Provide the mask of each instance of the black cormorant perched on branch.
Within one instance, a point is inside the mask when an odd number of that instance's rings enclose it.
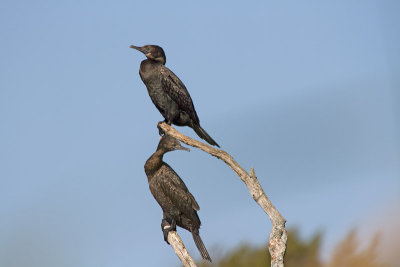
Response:
[[[163,161],[163,155],[169,151],[178,150],[185,150],[189,151],[189,149],[182,146],[178,140],[168,135],[164,135],[160,141],[156,151],[146,162],[144,167],[148,180],[150,191],[163,210],[163,217],[161,227],[164,235],[164,239],[168,244],[168,232],[176,230],[177,225],[191,232],[195,243],[203,259],[212,261],[199,235],[199,230],[201,223],[197,213],[200,208],[194,197],[190,192],[182,180],[178,175],[168,164]]]
[[[164,51],[160,46],[154,45],[147,45],[140,47],[132,45],[130,47],[144,53],[147,58],[141,62],[139,73],[142,80],[146,86],[151,99],[154,104],[163,116],[169,125],[172,123],[179,126],[188,126],[194,129],[198,136],[212,145],[219,146],[200,125],[200,122],[195,109],[190,95],[185,86],[175,74],[165,66],[166,58]]]

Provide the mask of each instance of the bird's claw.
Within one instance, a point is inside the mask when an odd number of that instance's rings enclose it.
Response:
[[[175,220],[173,220],[170,222],[166,219],[162,219],[161,228],[163,233],[164,239],[167,244],[171,244],[168,241],[168,233],[171,231],[176,231],[176,224]]]
[[[164,123],[168,123],[166,124],[170,125],[173,123],[169,120],[165,119],[164,121],[160,121],[157,123],[157,127],[159,131],[159,135],[162,136],[166,135],[165,134],[165,131],[161,128],[160,124]]]
[[[161,128],[160,124],[164,122],[165,121],[161,121],[157,123],[157,126],[159,133],[160,136],[164,136],[165,134],[164,130]]]

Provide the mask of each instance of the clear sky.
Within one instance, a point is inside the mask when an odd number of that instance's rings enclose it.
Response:
[[[101,267],[150,266],[179,266],[178,258],[164,242],[160,228],[161,210],[149,192],[143,164],[156,149],[159,139],[156,123],[163,119],[152,103],[138,74],[139,65],[144,56],[128,45],[159,44],[167,54],[167,64],[185,83],[192,97],[203,128],[246,169],[253,167],[265,191],[287,220],[287,227],[298,227],[306,238],[318,230],[324,231],[324,254],[353,227],[368,227],[369,219],[383,210],[398,210],[400,199],[400,49],[400,5],[398,1],[264,1],[233,3],[229,1],[195,3],[163,1],[18,1],[4,0],[0,7],[0,266],[60,267],[65,266]],[[181,176],[200,204],[201,235],[213,258],[214,247],[227,250],[243,242],[262,244],[268,239],[271,222],[251,198],[246,188],[229,168],[216,159],[193,148],[190,153],[181,151],[168,154],[165,159]],[[192,255],[199,257],[189,233],[178,229]],[[184,133],[197,138],[192,129],[178,128]]]

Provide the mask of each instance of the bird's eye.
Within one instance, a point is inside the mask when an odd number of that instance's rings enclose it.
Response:
[[[146,51],[149,52],[150,48],[148,47],[147,46]]]

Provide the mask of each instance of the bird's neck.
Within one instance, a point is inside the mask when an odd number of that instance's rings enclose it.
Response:
[[[140,65],[140,68],[139,72],[142,76],[143,75],[146,73],[151,72],[155,69],[159,67],[161,64],[162,63],[149,58],[144,60],[143,60]]]
[[[167,64],[166,63],[166,59],[162,57],[157,58],[153,59],[157,62],[161,63],[163,65]]]
[[[145,164],[145,171],[147,175],[150,175],[157,171],[162,165],[163,161],[163,156],[165,152],[161,150],[157,150],[156,152],[152,154]]]
[[[147,58],[147,62],[148,61],[153,64],[160,64],[165,65],[166,63],[166,59],[163,57],[159,57],[155,58]]]

